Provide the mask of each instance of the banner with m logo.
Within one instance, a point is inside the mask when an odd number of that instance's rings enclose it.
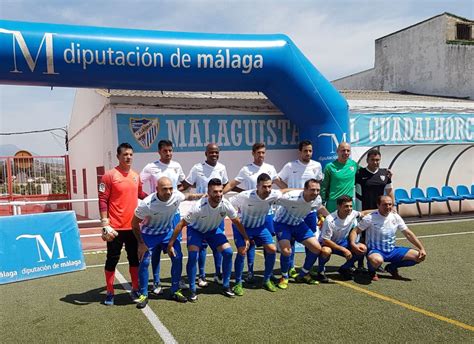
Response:
[[[62,212],[0,217],[0,284],[4,284],[24,280],[86,269],[80,241],[79,231],[73,211]]]

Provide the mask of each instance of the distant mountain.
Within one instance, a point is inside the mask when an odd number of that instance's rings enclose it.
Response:
[[[15,153],[21,150],[23,150],[17,146],[13,144],[2,144],[4,145],[0,145],[0,156],[11,156],[15,155]],[[29,152],[33,155],[35,155],[34,152]]]

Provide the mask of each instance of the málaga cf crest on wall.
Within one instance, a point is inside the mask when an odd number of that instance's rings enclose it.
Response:
[[[130,129],[136,141],[145,149],[149,149],[156,139],[159,131],[159,119],[136,118],[130,117]]]

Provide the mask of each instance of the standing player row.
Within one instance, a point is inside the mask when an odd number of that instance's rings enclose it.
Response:
[[[265,148],[264,144],[255,144],[252,152],[254,159],[253,163],[244,166],[237,177],[225,186],[224,192],[227,192],[239,185],[246,189],[254,188],[257,177],[265,171],[280,188],[291,187],[302,187],[305,181],[311,178],[318,180],[322,179],[321,165],[312,159],[312,146],[310,141],[302,141],[299,146],[299,156],[297,160],[287,163],[278,175],[274,167],[264,162]],[[206,149],[206,162],[195,165],[186,179],[180,164],[172,160],[172,142],[163,139],[159,144],[159,151],[160,159],[147,165],[140,174],[143,181],[153,186],[159,178],[165,176],[169,178],[174,190],[178,188],[183,191],[192,186],[204,193],[207,182],[213,178],[218,178],[225,184],[227,175],[224,165],[218,163],[219,149],[215,144],[208,145]],[[117,150],[119,161],[119,166],[106,175],[99,188],[101,215],[104,227],[104,238],[109,239],[119,237],[117,232],[109,225],[109,217],[122,219],[124,223],[118,229],[123,230],[125,235],[129,230],[130,220],[129,215],[124,213],[135,203],[119,189],[124,187],[120,178],[114,178],[120,175],[128,179],[133,175],[134,188],[140,182],[130,169],[131,163],[131,157],[126,161],[121,161],[124,150],[129,155],[129,149],[126,144]],[[125,243],[127,251],[133,250],[132,243],[127,244],[130,239],[120,241],[110,252],[106,266],[106,277],[109,295],[114,293],[110,285],[113,280],[114,262],[118,260],[117,249]],[[222,258],[219,252],[214,250],[216,273],[215,280],[222,283],[221,264]],[[129,254],[134,291],[136,288],[136,260],[133,254]],[[304,220],[312,230],[316,230],[316,218],[314,212],[310,212]],[[154,277],[159,276],[159,254],[152,255]],[[199,259],[200,272],[204,272],[205,244],[200,249]],[[290,276],[295,277],[294,263],[290,257]],[[174,217],[173,225],[179,221],[179,212]],[[207,282],[202,278],[199,286],[205,286]],[[267,214],[267,223],[273,223],[268,220],[271,214]],[[253,262],[249,262],[249,267],[253,267]],[[155,277],[158,288],[159,283]],[[115,175],[112,179],[109,175]],[[252,270],[249,277],[253,275]],[[341,145],[338,149],[338,155]]]

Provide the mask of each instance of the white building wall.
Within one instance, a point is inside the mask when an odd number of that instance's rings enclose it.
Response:
[[[462,44],[448,44],[447,41],[455,40],[456,23],[461,20],[448,15],[442,15],[404,30],[376,40],[375,45],[375,69],[362,72],[333,81],[334,86],[339,89],[353,89],[380,90],[397,92],[406,91],[411,93],[474,98],[474,45]]]
[[[72,199],[97,198],[97,182],[96,167],[104,165],[108,168],[108,153],[111,148],[111,141],[112,137],[110,109],[108,105],[108,99],[97,94],[95,90],[77,89],[73,110],[69,127],[69,156],[71,175],[72,180],[72,170],[76,170],[77,180],[77,194],[71,190]],[[96,202],[91,202],[86,205],[82,203],[73,203],[73,209],[79,215],[94,218],[98,217],[98,207]],[[86,169],[87,194],[84,193],[82,169]]]
[[[75,168],[77,175],[77,194],[72,193],[72,199],[81,199],[85,197],[82,182],[82,168],[87,170],[87,198],[98,198],[96,168],[103,165],[107,171],[117,165],[116,148],[119,144],[117,132],[117,113],[142,115],[151,114],[222,114],[234,115],[256,113],[252,110],[261,108],[256,112],[277,115],[283,115],[270,106],[267,100],[228,100],[200,99],[197,106],[222,105],[222,107],[186,109],[186,100],[178,100],[182,109],[176,109],[176,100],[163,99],[115,98],[107,98],[93,90],[78,90],[76,96],[69,132],[71,137],[69,150],[71,171]],[[229,178],[234,178],[243,165],[251,162],[253,159],[250,151],[221,151],[220,162],[226,165]],[[204,147],[202,151],[194,152],[175,152],[173,159],[180,162],[186,175],[194,164],[205,161]],[[266,162],[274,164],[278,171],[286,162],[297,158],[297,149],[287,150],[267,150]],[[143,153],[135,152],[133,168],[136,172],[140,172],[147,163],[158,160],[159,156],[157,152],[149,153]],[[91,218],[99,218],[98,206],[96,202],[91,202],[88,206],[87,213],[84,205],[80,202],[72,205],[77,214]],[[254,104],[249,107],[249,111],[242,111],[225,108],[226,103],[229,107],[245,104]],[[169,105],[162,108],[155,106],[158,101]],[[159,137],[155,140],[168,139],[168,137]],[[132,146],[139,144],[135,142],[129,142]],[[144,191],[149,192],[153,191],[146,187]],[[187,102],[196,101],[191,99]]]
[[[117,165],[116,149],[118,145],[117,124],[117,114],[135,114],[139,115],[162,114],[176,115],[189,114],[228,114],[236,116],[249,113],[256,114],[260,113],[276,115],[282,115],[264,101],[247,100],[185,99],[181,100],[157,98],[146,99],[135,97],[119,99],[110,99],[99,94],[94,90],[78,90],[69,130],[70,140],[70,168],[77,171],[78,194],[72,194],[73,199],[85,198],[82,183],[82,168],[87,170],[87,178],[88,198],[97,198],[97,182],[96,167],[103,166],[107,170]],[[349,99],[351,113],[415,113],[474,113],[474,102],[466,101],[423,101],[353,100]],[[415,153],[425,149],[420,147],[404,155],[393,168],[394,176],[394,187],[412,188],[415,184],[415,170],[413,162],[419,163],[425,156]],[[444,173],[434,173],[430,171],[446,170],[444,158],[452,162],[453,156],[448,159],[444,149],[431,158],[424,171],[420,186],[424,187],[429,184],[441,187]],[[470,149],[456,164],[449,183],[454,186],[461,183],[470,186],[473,182],[474,150]],[[243,151],[221,151],[220,161],[227,166],[229,178],[234,178],[242,166],[252,161],[251,150]],[[278,171],[286,162],[297,158],[297,149],[267,150],[266,162],[273,164]],[[180,162],[186,175],[194,164],[205,160],[204,149],[196,152],[175,152],[174,160]],[[139,173],[147,163],[160,159],[157,152],[143,153],[135,152],[133,169]],[[383,149],[383,163],[389,163],[395,154],[397,147],[388,146]],[[88,204],[88,218],[98,218],[98,207],[96,202]],[[369,147],[353,147],[353,159],[358,160]],[[402,215],[416,215],[416,207],[403,206]],[[248,111],[235,110],[235,104],[253,104]],[[73,208],[79,215],[86,215],[83,204],[75,204]],[[441,203],[433,207],[433,213],[446,212],[446,206]],[[474,210],[474,201],[465,202],[464,210]],[[139,145],[135,142],[129,142],[133,145]],[[216,104],[218,108],[210,108]],[[159,136],[156,140],[164,139]],[[158,102],[163,105],[157,107]]]

